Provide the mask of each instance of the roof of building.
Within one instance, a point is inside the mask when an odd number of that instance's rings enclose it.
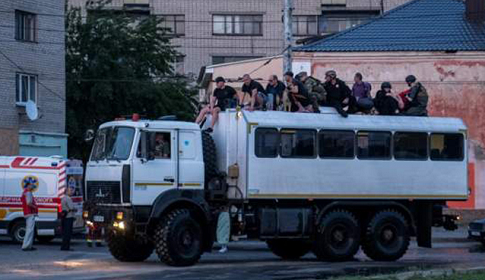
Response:
[[[368,51],[485,51],[485,23],[473,23],[468,21],[465,16],[465,3],[461,0],[413,0],[365,23],[341,32],[329,37],[307,45],[295,48],[294,51],[319,52],[345,52]]]

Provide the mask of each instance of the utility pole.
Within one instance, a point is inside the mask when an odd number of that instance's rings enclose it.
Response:
[[[284,14],[283,18],[284,24],[284,35],[285,49],[283,62],[283,66],[284,72],[291,71],[292,69],[292,49],[291,51],[292,43],[292,15],[293,5],[292,0],[283,0],[284,2]]]

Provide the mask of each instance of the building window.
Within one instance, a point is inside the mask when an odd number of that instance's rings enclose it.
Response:
[[[260,58],[260,56],[212,56],[212,63],[213,65],[218,64],[234,62],[251,59],[258,58]]]
[[[342,31],[356,26],[366,22],[376,15],[378,15],[378,11],[370,11],[368,12],[352,13],[330,12],[324,12],[324,15],[319,17],[319,33],[334,33]]]
[[[37,19],[35,14],[30,13],[16,10],[15,13],[15,19],[16,33],[15,35],[17,40],[32,42],[36,42],[37,39],[36,32]]]
[[[171,65],[173,69],[174,74],[179,75],[183,75],[185,74],[184,61],[184,56],[176,56],[174,61],[173,61]]]
[[[213,15],[213,34],[218,35],[262,35],[262,27],[263,15]]]
[[[167,29],[166,32],[167,34],[178,35],[180,36],[185,35],[185,15],[163,15],[162,18],[163,20],[160,26]]]
[[[357,133],[357,155],[359,159],[390,159],[391,153],[391,132],[367,132],[363,131]]]
[[[314,158],[315,156],[316,131],[310,130],[300,130],[282,129],[281,132],[281,151],[280,156],[288,158]]]
[[[354,147],[355,135],[354,131],[339,131],[325,130],[319,132],[319,154],[321,158],[346,158],[350,159],[354,158]]]
[[[277,157],[280,140],[279,133],[277,129],[263,128],[257,128],[255,134],[255,153],[258,158],[273,158]]]
[[[293,35],[298,36],[309,36],[318,35],[318,33],[317,16],[314,15],[310,16],[293,16],[293,23],[292,27]]]
[[[443,134],[433,133],[430,138],[430,156],[431,160],[449,160],[460,161],[464,159],[464,138],[462,134],[457,134],[451,133],[447,134]]]
[[[16,73],[16,103],[19,105],[25,105],[28,101],[37,102],[37,76],[29,74],[21,73]]]
[[[428,144],[428,133],[420,133],[396,132],[394,135],[394,158],[398,160],[426,160],[428,156],[427,148]]]

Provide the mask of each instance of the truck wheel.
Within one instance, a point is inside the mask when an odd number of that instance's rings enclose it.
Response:
[[[296,260],[308,253],[311,249],[311,243],[305,240],[297,239],[271,239],[266,241],[269,248],[274,254],[284,259]]]
[[[377,261],[393,261],[402,257],[408,249],[410,238],[407,222],[403,215],[395,211],[389,209],[377,213],[368,224],[364,241],[362,247],[365,254],[370,258]]]
[[[110,230],[107,235],[106,239],[109,250],[113,257],[120,261],[125,262],[140,262],[146,260],[152,254],[153,250],[153,245],[148,242],[144,242],[133,237],[129,236],[122,235]]]
[[[313,250],[318,259],[328,261],[344,261],[352,259],[359,249],[360,241],[360,229],[357,220],[350,212],[343,210],[336,210],[326,214],[323,218],[314,243]]]
[[[203,153],[203,157],[205,169],[205,178],[206,182],[209,182],[210,180],[218,175],[218,173],[216,161],[216,148],[215,143],[212,137],[208,132],[204,131],[202,131],[202,139]]]
[[[50,242],[56,237],[54,236],[36,236],[36,239],[41,243],[45,244]]]
[[[200,226],[197,221],[190,216],[190,212],[186,209],[179,209],[171,211],[164,217],[155,230],[155,243],[156,251],[161,261],[169,265],[176,266],[187,266],[195,264],[200,259],[202,252],[202,231]]]
[[[24,220],[20,220],[16,222],[15,223],[12,227],[10,233],[10,235],[14,243],[21,244],[23,243],[23,240],[25,236],[26,230],[26,224]]]

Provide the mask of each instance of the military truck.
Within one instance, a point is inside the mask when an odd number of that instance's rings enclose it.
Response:
[[[229,211],[231,236],[244,236],[265,241],[272,252],[283,259],[297,259],[311,252],[322,261],[343,261],[352,259],[360,247],[369,258],[379,261],[394,261],[404,256],[413,235],[420,247],[431,247],[433,225],[443,225],[448,218],[441,213],[441,207],[448,201],[467,200],[467,128],[460,119],[452,118],[384,116],[351,116],[343,118],[333,111],[316,114],[261,111],[250,112],[231,109],[222,113],[212,133],[208,133],[193,123],[169,120],[124,120],[105,123],[98,129],[86,173],[86,191],[91,211],[82,213],[89,221],[105,227],[107,244],[112,255],[120,261],[144,261],[155,251],[162,262],[174,266],[194,265],[204,252],[210,252],[214,244],[218,217],[221,211]]]

